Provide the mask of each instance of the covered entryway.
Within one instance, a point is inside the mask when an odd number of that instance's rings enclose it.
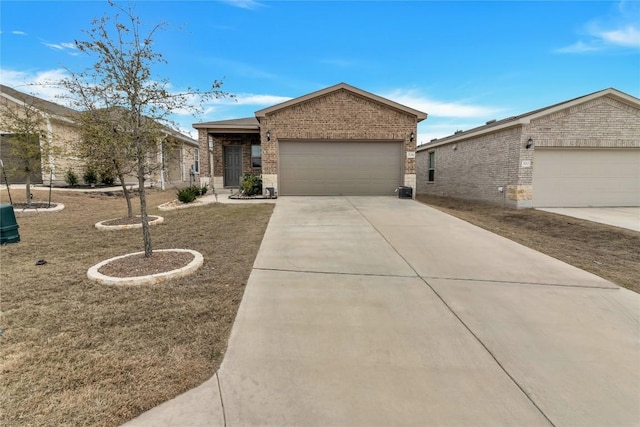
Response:
[[[533,168],[533,207],[587,207],[640,206],[640,149],[575,149],[535,148]]]
[[[403,143],[392,141],[321,141],[280,141],[279,149],[280,179],[279,186],[281,195],[393,195],[398,186],[403,182]]]

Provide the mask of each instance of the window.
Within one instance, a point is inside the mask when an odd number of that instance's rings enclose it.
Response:
[[[435,176],[435,152],[431,151],[433,152],[429,152],[428,176],[428,182],[434,182]]]
[[[195,149],[194,150],[194,171],[195,173],[199,173],[199,149],[197,148]]]
[[[262,164],[262,154],[261,145],[252,145],[251,148],[251,157],[252,167],[255,168],[261,168]]]

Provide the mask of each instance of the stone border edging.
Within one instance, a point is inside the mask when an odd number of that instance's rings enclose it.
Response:
[[[17,213],[22,213],[27,214],[43,212],[58,212],[63,210],[65,206],[61,203],[55,203],[56,206],[55,206],[51,208],[41,208],[27,209],[29,208],[16,209],[14,206],[14,212]]]
[[[164,203],[158,206],[158,209],[164,211],[168,211],[187,208],[204,205],[204,203],[203,203],[197,199],[195,201],[185,204],[175,204],[177,199],[172,201]]]
[[[118,230],[129,229],[142,228],[142,223],[137,224],[109,225],[104,225],[103,223],[115,220],[115,219],[110,219],[99,222],[95,224],[95,228],[102,230]],[[155,217],[156,219],[149,221],[149,225],[153,225],[158,224],[164,222],[164,218],[160,216],[156,215],[149,215],[149,217]],[[117,219],[121,218],[116,218]]]
[[[179,277],[183,277],[196,271],[199,267],[203,265],[204,260],[202,254],[194,250],[182,249],[160,249],[153,252],[188,252],[194,255],[194,259],[184,267],[166,272],[150,275],[130,277],[114,277],[104,275],[98,271],[101,267],[115,260],[145,253],[143,252],[137,252],[115,257],[101,262],[91,267],[87,273],[87,277],[92,280],[104,285],[115,285],[119,286],[134,285],[142,285],[155,284]]]

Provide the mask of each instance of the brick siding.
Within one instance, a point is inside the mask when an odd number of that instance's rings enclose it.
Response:
[[[543,147],[570,147],[617,148],[640,147],[640,110],[609,97],[601,97],[533,120],[528,124],[519,124],[510,128],[456,141],[419,151],[416,156],[418,194],[427,194],[483,201],[514,207],[531,207],[533,169],[535,149]],[[433,183],[428,182],[428,154],[431,150],[435,152],[435,179]],[[526,150],[525,145],[530,137],[533,141],[534,147]],[[523,166],[523,160],[531,161],[529,167]],[[498,187],[502,187],[503,192],[498,191]]]
[[[291,140],[302,141],[309,140],[330,142],[333,141],[396,141],[403,142],[405,152],[416,150],[416,140],[410,141],[411,132],[417,133],[417,121],[416,117],[346,90],[341,89],[268,114],[261,120],[261,137],[263,144],[262,172],[275,180],[278,172],[278,141]],[[410,159],[404,156],[404,174],[412,177],[415,173],[415,159]],[[266,136],[267,130],[270,134],[270,142]]]

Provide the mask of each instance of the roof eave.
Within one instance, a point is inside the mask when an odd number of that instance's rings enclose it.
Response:
[[[259,119],[264,117],[268,114],[327,94],[340,90],[346,90],[367,98],[371,99],[387,106],[406,113],[416,116],[418,122],[426,119],[428,115],[425,113],[390,100],[344,83],[340,83],[296,98],[295,98],[255,112],[255,116]]]
[[[490,128],[479,129],[476,131],[471,130],[458,135],[454,135],[445,137],[441,140],[430,142],[417,147],[415,151],[422,151],[445,145],[452,143],[459,142],[474,137],[518,126],[528,123],[523,119],[510,121]]]

